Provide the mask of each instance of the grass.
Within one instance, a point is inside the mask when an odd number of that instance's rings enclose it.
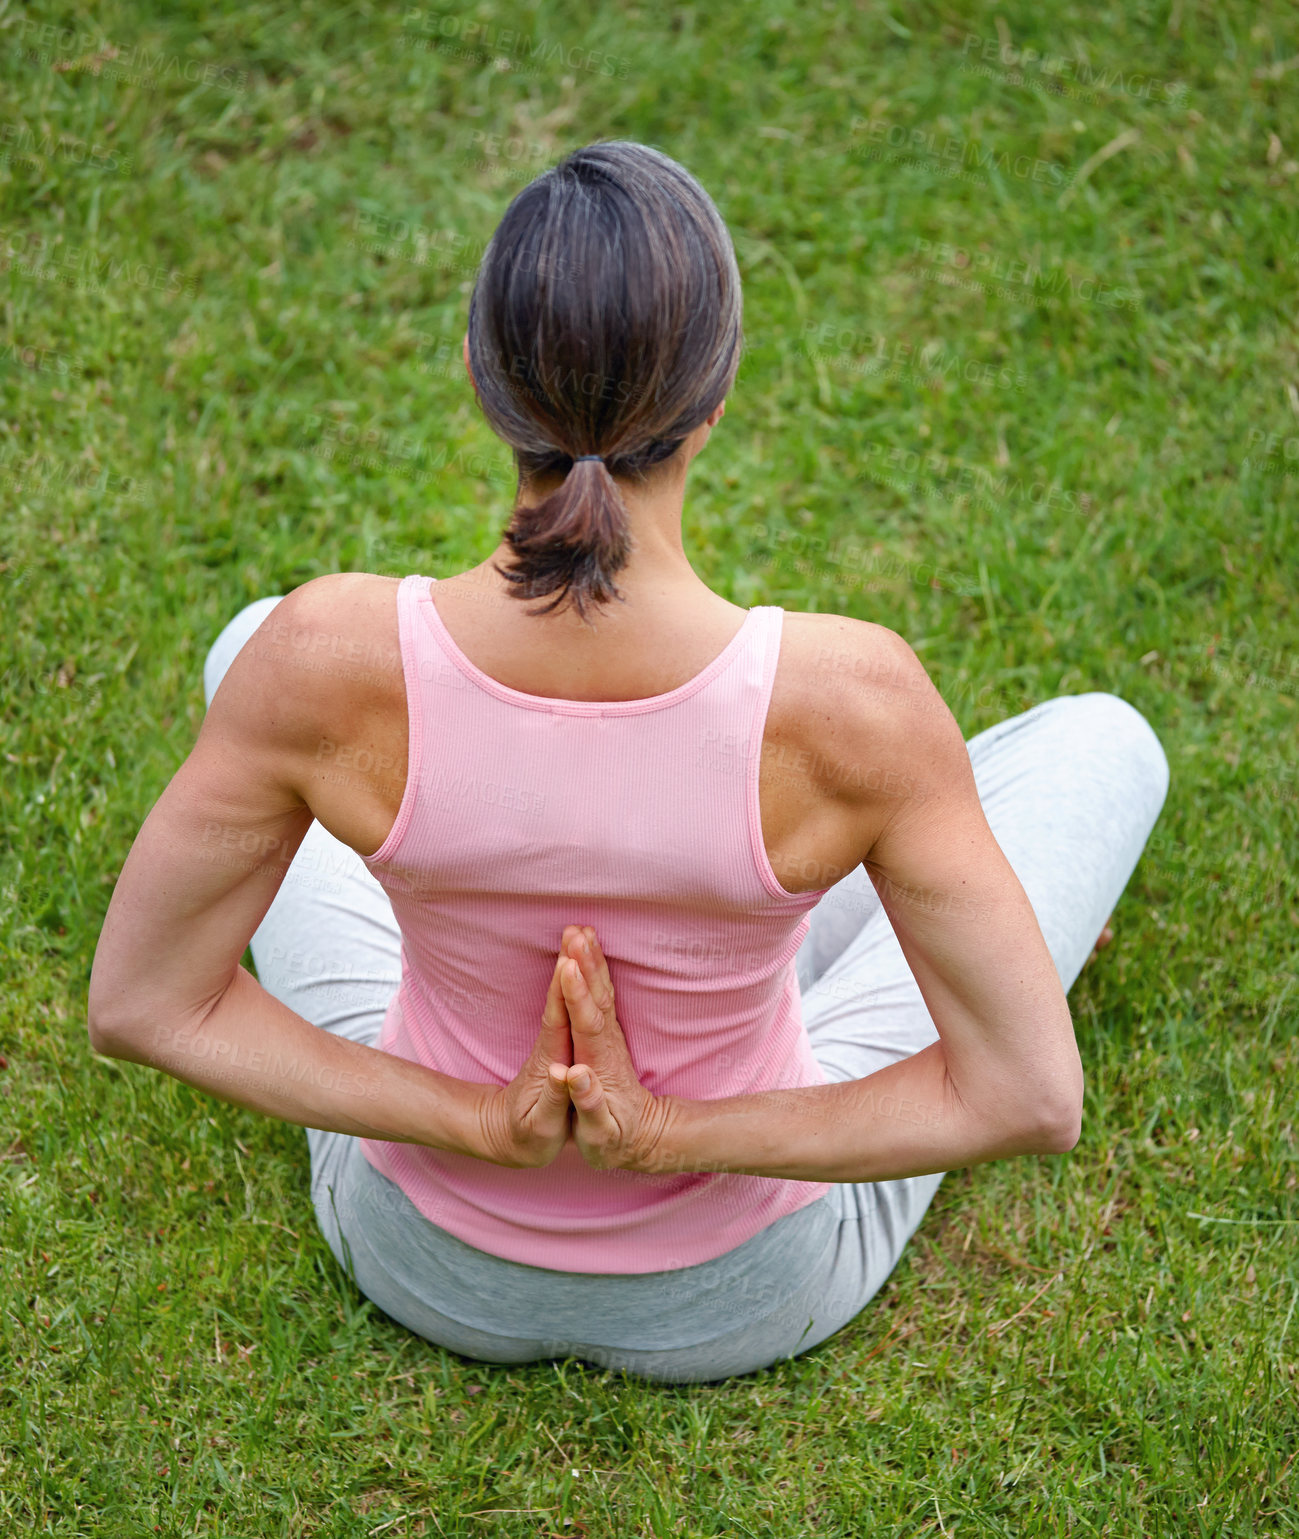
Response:
[[[1299,458],[1297,17],[1278,3],[1004,4],[649,6],[421,9],[365,4],[108,4],[94,11],[50,4],[0,16],[0,293],[1,806],[0,1183],[0,1533],[19,1535],[408,1536],[1269,1535],[1299,1532],[1294,839],[1299,792],[1294,494]],[[745,285],[748,352],[723,425],[692,475],[687,536],[698,571],[731,600],[855,614],[897,628],[922,655],[968,735],[1051,694],[1099,689],[1124,695],[1157,726],[1174,772],[1165,814],[1116,914],[1117,937],[1071,993],[1088,1085],[1083,1140],[1071,1154],[952,1172],[885,1290],[848,1328],[803,1358],[721,1385],[656,1388],[571,1362],[502,1370],[436,1350],[375,1311],[341,1275],[312,1221],[303,1133],[225,1104],[150,1070],[93,1056],[83,1022],[90,961],[112,884],[141,821],[194,741],[206,647],[239,606],[332,570],[453,573],[492,550],[511,496],[508,456],[477,415],[456,360],[475,259],[515,189],[572,146],[603,135],[657,143],[702,178],[733,230]],[[1005,63],[1002,42],[1047,60]],[[510,56],[509,27],[539,45]]]

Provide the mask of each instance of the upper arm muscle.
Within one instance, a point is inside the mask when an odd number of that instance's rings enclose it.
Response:
[[[314,817],[300,789],[302,750],[316,729],[320,702],[296,680],[291,689],[266,655],[250,644],[235,658],[205,717],[194,747],[147,816],[120,873],[97,946],[88,1001],[89,1026],[94,1041],[118,1044],[180,1016],[200,1015],[224,992]],[[281,607],[304,609],[322,600],[308,585],[285,598]]]
[[[1081,1069],[1064,992],[1029,899],[988,825],[961,730],[910,647],[895,635],[887,644],[894,667],[889,690],[875,691],[862,716],[875,753],[898,765],[897,792],[881,799],[865,815],[871,831],[864,862],[945,1045],[954,1085],[966,1099],[1022,1118],[1027,1108],[1059,1121],[1081,1100]]]

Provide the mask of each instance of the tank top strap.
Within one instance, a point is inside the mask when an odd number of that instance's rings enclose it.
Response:
[[[760,710],[764,719],[774,684],[783,630],[784,612],[782,607],[773,605],[756,606],[761,622],[757,628],[760,640],[755,637],[755,646],[762,645],[762,668],[760,692]]]

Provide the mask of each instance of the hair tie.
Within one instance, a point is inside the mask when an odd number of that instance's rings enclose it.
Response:
[[[580,456],[575,458],[574,463],[593,460],[598,461],[603,461],[603,456],[593,454]]]

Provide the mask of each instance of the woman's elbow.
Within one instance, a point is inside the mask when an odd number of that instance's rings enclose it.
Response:
[[[996,1129],[995,1138],[1006,1151],[1024,1155],[1059,1154],[1072,1150],[1080,1140],[1083,1114],[1084,1095],[1080,1073],[1064,1083],[1038,1086],[1031,1096],[1026,1094],[1026,1087],[1021,1083],[1014,1097],[1003,1095],[998,1115],[990,1121]]]
[[[1080,1140],[1083,1114],[1083,1098],[1080,1092],[1053,1100],[1045,1099],[1040,1103],[1037,1114],[1032,1120],[1030,1136],[1037,1154],[1063,1154],[1073,1149]]]
[[[1069,1152],[1077,1145],[1081,1137],[1082,1117],[1080,1109],[1077,1114],[1058,1119],[1045,1130],[1042,1153],[1061,1154]]]
[[[131,1047],[133,1033],[130,1022],[123,1018],[121,1011],[112,1009],[113,991],[106,989],[92,973],[87,1001],[86,1018],[88,1038],[93,1051],[103,1057],[122,1058],[135,1056]]]
[[[94,1053],[100,1056],[115,1058],[128,1056],[125,1050],[126,1040],[125,1034],[119,1028],[115,1028],[98,1016],[88,1012],[87,1017],[87,1029],[90,1045]]]

